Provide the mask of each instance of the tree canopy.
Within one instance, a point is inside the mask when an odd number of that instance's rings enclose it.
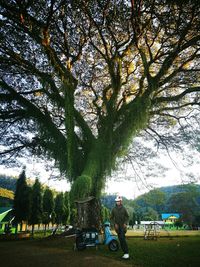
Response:
[[[29,153],[47,157],[55,160],[56,165],[73,185],[73,192],[83,197],[89,194],[99,195],[104,184],[106,175],[113,169],[117,158],[125,155],[127,149],[134,137],[144,130],[162,142],[166,141],[158,132],[159,127],[166,131],[173,127],[176,134],[178,125],[187,130],[189,121],[193,120],[193,126],[198,123],[200,86],[199,87],[200,11],[198,1],[182,1],[152,0],[146,1],[98,0],[92,1],[72,0],[42,0],[34,1],[2,0],[0,10],[1,27],[0,56],[1,63],[0,70],[0,146],[6,149],[1,152],[2,163],[8,162],[11,156],[19,157]]]

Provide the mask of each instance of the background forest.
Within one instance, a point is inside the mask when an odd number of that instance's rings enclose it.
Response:
[[[200,225],[200,185],[194,184],[186,184],[184,185],[177,185],[166,187],[157,188],[149,191],[148,193],[143,194],[135,199],[128,199],[125,197],[123,197],[123,202],[125,206],[128,210],[130,217],[130,225],[133,225],[137,222],[138,223],[145,220],[149,221],[154,220],[161,220],[161,213],[178,213],[182,215],[181,218],[182,221],[189,225]],[[13,206],[14,193],[16,189],[17,178],[9,177],[3,176],[5,175],[0,175],[0,206]],[[62,203],[57,205],[57,206],[65,204],[60,208],[66,211],[66,216],[62,215],[64,220],[60,219],[60,223],[73,223],[72,217],[70,221],[70,200],[67,191],[65,194],[52,190],[52,194],[55,196],[58,195],[56,201]],[[109,219],[109,214],[115,202],[114,200],[117,195],[111,195],[103,194],[101,198],[103,219]],[[28,180],[29,185],[33,186],[35,182]],[[42,191],[44,196],[45,189],[51,191],[50,189],[44,187]],[[75,216],[75,212],[73,209],[71,217]],[[53,209],[52,206],[52,210],[48,212],[51,213]],[[47,207],[48,205],[48,199],[47,201]],[[63,202],[65,198],[65,203]],[[57,210],[58,213],[58,207]]]

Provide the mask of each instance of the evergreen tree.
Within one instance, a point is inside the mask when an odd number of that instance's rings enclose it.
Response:
[[[42,220],[42,192],[41,185],[37,177],[35,181],[35,182],[32,188],[31,199],[31,209],[29,222],[32,226],[32,235],[34,232],[34,225],[36,224],[40,224]]]
[[[60,193],[56,196],[55,201],[55,212],[56,216],[55,221],[57,225],[61,224],[63,222],[63,218],[65,214],[64,196],[63,193]]]
[[[25,170],[23,170],[19,176],[19,179],[17,180],[16,189],[14,197],[14,204],[13,202],[14,214],[15,218],[14,221],[16,224],[20,223],[21,225],[21,231],[22,229],[22,221],[26,221],[27,222],[29,216],[30,210],[30,187],[27,185],[26,178]]]
[[[43,222],[45,225],[45,233],[46,231],[46,225],[49,224],[50,221],[53,221],[51,220],[52,218],[52,214],[54,210],[55,202],[54,203],[54,198],[52,190],[51,191],[48,187],[47,189],[45,189],[43,196]]]
[[[65,192],[64,195],[64,208],[63,223],[65,224],[69,223],[70,211],[70,201],[69,192]]]
[[[53,226],[56,222],[56,214],[54,210],[53,211],[51,215],[51,220]]]

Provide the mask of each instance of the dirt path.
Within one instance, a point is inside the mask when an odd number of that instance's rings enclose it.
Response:
[[[93,249],[89,249],[84,251],[73,251],[71,244],[68,244],[68,248],[66,248],[62,245],[67,241],[54,240],[47,241],[14,241],[0,242],[0,261],[2,266],[11,267],[75,267],[126,267],[135,266],[130,262],[125,262],[119,259],[119,261],[111,258],[99,255],[98,251]]]

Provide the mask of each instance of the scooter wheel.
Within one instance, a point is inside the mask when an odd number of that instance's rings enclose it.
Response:
[[[80,251],[81,250],[82,250],[86,249],[86,245],[83,240],[82,236],[78,236],[76,239],[76,244],[75,242],[76,249]]]
[[[86,244],[82,243],[78,243],[77,245],[76,243],[76,249],[80,251],[86,249]]]
[[[117,240],[111,240],[109,244],[108,245],[109,250],[113,252],[118,251],[119,247],[119,244]]]

